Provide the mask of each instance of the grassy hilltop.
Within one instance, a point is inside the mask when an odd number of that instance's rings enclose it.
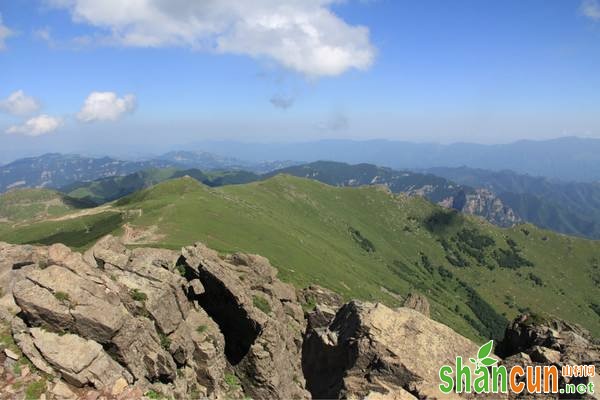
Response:
[[[331,288],[348,297],[382,301],[396,307],[410,290],[416,290],[426,295],[432,304],[432,317],[473,338],[482,339],[501,335],[507,319],[525,310],[555,315],[584,325],[597,336],[600,332],[600,243],[557,234],[526,225],[508,229],[498,228],[478,218],[464,216],[434,205],[421,198],[396,195],[377,187],[339,188],[306,179],[280,175],[267,180],[240,185],[211,188],[187,177],[167,181],[119,200],[109,206],[59,221],[42,221],[7,230],[0,225],[0,240],[22,243],[50,243],[60,241],[81,250],[106,233],[137,232],[138,244],[178,248],[199,240],[222,252],[245,251],[265,255],[279,270],[282,278],[299,286],[315,283]]]

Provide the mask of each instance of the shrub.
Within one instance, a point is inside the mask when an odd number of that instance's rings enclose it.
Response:
[[[596,303],[591,303],[590,306],[590,307],[600,318],[600,305]]]
[[[268,314],[271,312],[271,308],[268,301],[264,298],[260,296],[253,296],[253,305],[259,309],[266,314]]]
[[[534,284],[534,285],[542,287],[544,286],[543,281],[540,277],[532,273],[529,273],[528,277]]]
[[[230,389],[236,389],[240,387],[240,382],[237,376],[231,373],[226,373],[224,376],[224,380],[227,385]]]
[[[42,379],[31,383],[26,387],[25,392],[25,400],[36,400],[40,398],[44,394],[46,390],[46,380]]]
[[[171,343],[171,341],[169,337],[163,333],[161,333],[159,334],[161,345],[164,349],[168,351],[170,347]]]
[[[63,303],[68,303],[70,302],[70,298],[68,294],[69,293],[61,292],[63,291],[58,291],[54,293],[54,297],[58,300]]]
[[[200,334],[204,333],[208,328],[206,325],[200,325],[196,328],[196,332]]]
[[[147,300],[147,295],[143,292],[137,289],[133,289],[130,293],[131,297],[134,301],[142,301],[142,302]]]
[[[360,232],[352,227],[349,227],[349,230],[354,241],[365,251],[369,253],[371,253],[375,252],[375,247],[371,241],[364,237],[362,235]]]

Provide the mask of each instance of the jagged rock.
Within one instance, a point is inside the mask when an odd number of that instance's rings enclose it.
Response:
[[[308,326],[311,328],[319,328],[328,326],[336,315],[337,309],[330,308],[327,305],[317,304],[313,310],[307,313]]]
[[[178,365],[188,364],[196,374],[196,381],[206,389],[208,395],[217,390],[223,379],[226,362],[224,353],[225,341],[216,323],[202,310],[192,310],[186,319],[173,334],[169,336],[170,342],[170,351]]]
[[[53,265],[42,270],[32,270],[27,277],[16,284],[13,291],[15,301],[33,324],[46,326],[57,331],[73,332],[102,343],[107,343],[111,338],[121,327],[128,316],[127,311],[121,303],[117,290],[84,278],[76,274],[69,269],[57,265]]]
[[[343,303],[341,296],[330,290],[316,285],[312,285],[299,291],[298,296],[299,300],[307,309],[306,316],[309,329],[314,328],[326,327],[333,319],[336,313]]]
[[[565,365],[595,365],[597,371],[600,366],[600,343],[591,336],[589,332],[578,325],[570,323],[554,318],[546,318],[535,315],[521,315],[509,324],[506,330],[504,338],[498,345],[496,350],[499,355],[506,358],[501,362],[508,367],[515,365],[525,366],[546,366],[553,363],[559,367]],[[563,387],[564,383],[588,383],[590,378],[574,378],[561,376],[559,380],[559,387]],[[539,395],[534,398],[545,399],[554,399],[551,395],[545,396]],[[593,398],[590,394],[580,398]],[[521,379],[525,382],[525,376]]]
[[[559,351],[554,350],[544,347],[538,346],[534,346],[531,351],[530,356],[533,361],[538,363],[547,364],[559,364],[561,360],[561,355]]]
[[[112,386],[117,379],[122,378],[132,382],[132,376],[109,356],[97,342],[84,339],[79,336],[70,334],[60,335],[37,328],[31,328],[30,331],[34,344],[46,361],[55,369],[60,372],[65,380],[75,386],[81,387],[88,384],[100,389]]]
[[[425,296],[419,293],[415,292],[411,292],[405,300],[403,305],[404,307],[413,309],[419,312],[428,317],[430,317],[430,306],[429,302]]]
[[[116,238],[110,235],[107,235],[101,239],[90,249],[85,254],[84,258],[93,265],[103,269],[106,263],[116,267],[125,267],[129,260],[129,250]]]
[[[308,387],[314,398],[362,398],[374,392],[383,393],[389,398],[405,396],[407,391],[419,398],[432,398],[443,397],[438,390],[438,371],[440,366],[453,363],[457,356],[470,357],[477,352],[478,346],[449,328],[426,317],[415,310],[404,308],[393,310],[381,304],[350,302],[342,307],[329,327],[309,330],[303,347],[303,367]]]
[[[54,375],[55,371],[54,370],[43,357],[35,346],[32,337],[29,333],[29,330],[23,321],[19,318],[13,318],[11,326],[12,334],[16,344],[17,344],[23,353],[31,362],[35,367],[49,375]]]
[[[77,395],[64,383],[62,381],[58,381],[51,390],[52,394],[56,400],[73,400],[77,399]]]
[[[497,351],[500,356],[507,357],[520,352],[524,352],[531,356],[534,352],[538,353],[543,352],[550,355],[546,349],[554,350],[560,354],[561,361],[568,364],[600,365],[600,342],[591,336],[588,331],[576,324],[569,323],[555,318],[544,318],[537,316],[521,315],[510,323],[506,330],[504,338],[497,346]],[[554,352],[550,357],[557,357]]]
[[[317,285],[312,285],[308,287],[301,290],[298,294],[299,300],[302,304],[315,304],[324,305],[336,310],[343,305],[343,301],[342,297],[338,294],[330,290]]]
[[[0,242],[0,306],[3,310],[3,314],[14,314],[19,310],[13,299],[12,292],[14,284],[28,274],[32,270],[37,268],[41,265],[43,266],[47,265],[47,251],[45,248],[29,245],[17,246],[2,242]]]
[[[137,380],[142,380],[146,379],[150,381],[163,379],[173,381],[176,375],[176,364],[168,352],[161,347],[161,340],[155,330],[151,321],[142,317],[129,319],[119,331],[112,339],[111,344],[117,358],[120,362],[124,364]]]
[[[217,253],[200,244],[185,248],[183,254],[188,269],[203,285],[205,292],[194,298],[198,303],[218,325],[225,338],[225,352],[228,361],[240,378],[245,393],[253,398],[308,398],[309,394],[304,389],[304,381],[300,364],[300,349],[304,327],[295,318],[284,311],[284,304],[294,301],[295,295],[293,288],[276,280],[276,271],[265,258],[253,255],[234,254],[225,260],[221,259]]]

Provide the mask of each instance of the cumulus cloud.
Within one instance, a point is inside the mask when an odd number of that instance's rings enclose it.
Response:
[[[583,15],[595,21],[600,21],[600,2],[597,0],[583,0],[581,4],[580,9]]]
[[[77,115],[78,119],[83,122],[106,121],[113,121],[118,119],[125,114],[133,112],[136,105],[135,95],[129,94],[119,98],[115,92],[92,92],[86,99],[82,109]]]
[[[13,35],[13,32],[3,24],[3,21],[1,13],[0,15],[0,51],[5,49],[6,48],[5,43],[5,41],[8,37]]]
[[[15,134],[29,136],[39,136],[53,132],[62,124],[62,119],[43,114],[39,116],[31,118],[21,125],[16,125],[9,127],[5,132],[9,134]]]
[[[23,90],[18,90],[9,95],[6,99],[0,101],[0,109],[13,115],[21,116],[26,115],[32,114],[38,111],[41,107],[40,103],[36,99],[32,97],[27,95]]]
[[[336,76],[352,68],[362,70],[369,68],[375,58],[375,49],[370,42],[368,29],[363,26],[350,25],[333,13],[329,6],[341,0],[179,0],[175,1],[157,0],[124,1],[119,0],[46,0],[55,6],[68,9],[76,22],[87,23],[111,32],[103,40],[127,46],[151,47],[170,46],[185,46],[197,49],[211,49],[219,53],[233,53],[274,60],[286,68],[296,71],[310,77]]]
[[[287,96],[280,94],[274,94],[270,99],[271,104],[275,107],[278,108],[285,110],[293,106],[295,99],[293,96]]]

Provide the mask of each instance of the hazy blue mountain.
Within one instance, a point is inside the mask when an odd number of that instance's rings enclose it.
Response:
[[[161,168],[171,166],[168,162],[153,160],[136,162],[119,160],[110,157],[92,158],[75,155],[69,155],[50,153],[41,156],[21,159],[0,167],[0,192],[15,188],[32,188],[37,187],[58,188],[77,181],[93,180],[98,178],[122,175],[149,168]]]
[[[103,178],[119,177],[154,168],[174,168],[178,170],[197,169],[204,171],[218,171],[222,170],[237,171],[249,171],[253,173],[263,173],[294,164],[288,161],[256,162],[248,162],[203,152],[178,151],[145,160],[135,161],[117,159],[110,157],[103,157],[99,158],[53,153],[45,154],[41,156],[20,159],[0,167],[0,193],[15,188],[62,188],[76,183],[80,185]],[[133,188],[143,184],[146,178],[142,176],[130,176],[122,182],[122,186]],[[116,188],[109,178],[104,184],[107,193]],[[114,192],[110,197],[117,198],[118,192]]]
[[[157,157],[153,160],[165,161],[173,165],[189,168],[193,168],[205,170],[245,170],[260,173],[265,173],[277,169],[297,164],[299,162],[287,161],[246,161],[232,157],[222,156],[216,154],[203,151],[172,151]]]
[[[495,170],[511,169],[518,172],[572,181],[589,181],[600,180],[600,139],[566,137],[557,139],[540,141],[525,140],[507,144],[489,145],[458,143],[447,145],[381,140],[358,141],[346,140],[329,140],[301,143],[278,143],[272,144],[223,141],[204,141],[194,145],[206,151],[252,161],[281,159],[313,161],[328,160],[352,163],[368,163],[400,169],[428,168],[441,166],[452,167],[464,166]]]
[[[511,171],[492,171],[462,167],[457,168],[431,168],[426,171],[466,185],[471,185],[486,188],[496,193],[499,198],[525,220],[542,227],[569,234],[573,234],[593,238],[600,238],[600,183],[594,182],[565,182],[516,173]]]

